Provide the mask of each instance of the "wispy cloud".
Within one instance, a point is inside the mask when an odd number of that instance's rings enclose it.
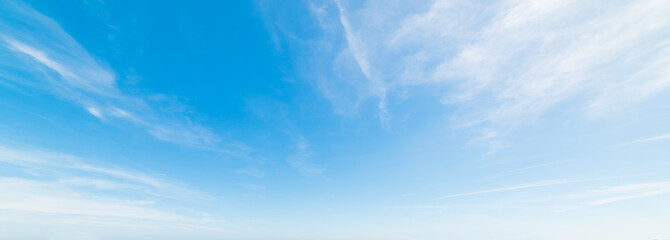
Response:
[[[55,214],[71,214],[104,217],[118,217],[136,219],[144,219],[160,221],[178,221],[188,219],[183,216],[157,210],[147,207],[141,202],[134,204],[111,198],[90,198],[82,196],[82,192],[65,188],[58,183],[43,182],[17,178],[2,178],[0,181],[0,189],[5,193],[3,198],[0,202],[0,208],[4,209]]]
[[[658,136],[640,139],[635,140],[627,142],[620,144],[621,145],[627,145],[641,143],[647,142],[658,141],[668,139],[670,139],[670,134],[664,134]]]
[[[582,182],[585,180],[547,180],[549,181],[544,181],[532,183],[518,185],[506,187],[491,189],[484,190],[472,192],[454,194],[446,195],[439,198],[444,199],[470,196],[483,194],[503,192],[513,191],[534,188],[565,184],[572,183]]]
[[[584,207],[608,204],[620,201],[627,200],[650,197],[670,192],[670,182],[648,182],[646,183],[636,183],[617,185],[605,187],[600,187],[593,190],[589,190],[581,193],[572,194],[564,196],[563,199],[571,204],[569,207],[562,207],[556,211],[561,212]]]
[[[509,196],[512,192],[525,190],[529,191],[529,195],[524,195],[524,200],[514,200],[503,203],[508,206],[541,209],[558,212],[562,212],[608,204],[629,200],[652,197],[664,194],[670,193],[670,182],[661,181],[657,182],[628,183],[618,184],[603,185],[603,181],[607,179],[578,179],[550,180],[483,190],[463,193],[452,194],[439,197],[439,199],[450,199],[497,193]],[[405,205],[389,207],[395,209],[441,209],[458,207],[462,204],[479,208],[484,206],[474,205],[457,201],[449,204],[433,205]],[[530,189],[556,186],[569,184],[571,185],[562,187],[560,191],[543,192],[531,192]],[[498,199],[495,204],[501,204]],[[600,184],[593,184],[596,180]]]
[[[281,123],[283,132],[287,138],[292,139],[293,144],[287,147],[291,150],[286,156],[285,161],[289,166],[306,176],[316,176],[328,171],[321,166],[315,157],[318,153],[314,151],[308,138],[303,135],[300,127],[290,117],[291,113],[286,110],[281,103],[274,100],[268,102],[261,100],[255,100],[252,105],[254,110],[258,113],[262,113],[264,117]],[[262,177],[266,174],[259,168],[264,164],[260,162],[254,166],[236,170],[236,172],[257,177]]]
[[[204,201],[206,194],[192,190],[177,183],[138,172],[92,163],[81,158],[65,154],[28,149],[22,149],[0,146],[0,165],[7,167],[16,167],[28,174],[19,174],[12,177],[0,177],[0,189],[3,193],[3,197],[0,201],[0,210],[19,212],[18,217],[28,217],[31,213],[47,214],[42,221],[59,221],[72,216],[95,217],[103,224],[124,219],[129,223],[135,222],[141,225],[146,221],[163,223],[162,226],[187,224],[205,227],[212,227],[221,220],[191,214],[187,211],[177,212],[179,208],[164,210],[166,206],[177,204],[183,206],[194,206],[194,201]]]
[[[74,156],[66,154],[50,152],[27,148],[12,148],[0,145],[0,163],[10,164],[31,172],[39,176],[50,176],[59,178],[61,182],[73,183],[81,183],[84,176],[88,183],[99,186],[133,186],[134,189],[160,196],[175,199],[191,199],[204,198],[203,193],[185,188],[176,183],[138,172],[125,170],[121,168],[113,166],[105,166],[101,163],[93,164],[91,160],[87,160]]]
[[[326,171],[325,169],[316,166],[312,161],[313,153],[309,149],[309,143],[302,135],[299,139],[299,142],[294,145],[295,151],[286,158],[286,162],[290,164],[294,168],[298,170],[302,174],[309,176],[314,176],[319,175]]]
[[[309,61],[336,68],[333,72],[361,71],[364,81],[349,81],[353,75],[334,74],[321,80],[319,85],[324,95],[332,96],[345,83],[365,95],[372,96],[379,101],[379,113],[385,123],[391,118],[394,107],[388,99],[404,99],[399,95],[411,91],[434,95],[435,100],[452,107],[461,108],[460,114],[452,117],[457,126],[481,127],[487,129],[507,128],[537,118],[565,103],[580,102],[582,117],[595,118],[640,103],[669,89],[670,83],[668,70],[670,45],[664,33],[670,28],[670,19],[666,17],[670,4],[665,1],[648,0],[614,4],[604,1],[588,2],[578,1],[502,1],[491,3],[480,3],[468,1],[422,1],[412,8],[401,2],[383,2],[368,1],[356,4],[343,0],[335,1],[334,8],[320,7],[315,14],[328,32],[339,31],[338,34],[322,34],[323,42],[333,43],[316,45],[316,51],[333,55],[314,55]],[[332,101],[343,101],[341,97],[327,97]],[[346,59],[355,64],[340,64]],[[358,97],[357,102],[371,99]],[[342,27],[334,28],[332,23],[338,23]],[[323,71],[317,66],[314,71]]]
[[[265,172],[257,168],[250,167],[252,168],[237,169],[235,172],[251,176],[260,178],[265,176]]]
[[[345,38],[348,46],[348,49],[351,53],[360,70],[368,81],[370,93],[378,98],[378,111],[379,118],[383,126],[388,127],[390,123],[388,112],[386,105],[386,98],[387,92],[386,85],[381,78],[374,73],[366,52],[367,50],[362,44],[359,39],[358,34],[354,32],[347,16],[346,10],[340,1],[336,1],[339,12],[339,19],[343,29]]]
[[[220,137],[208,128],[193,121],[187,116],[161,111],[143,97],[131,95],[123,92],[117,85],[117,76],[110,68],[90,55],[76,40],[61,28],[58,23],[36,11],[26,4],[13,1],[3,1],[2,6],[3,12],[0,16],[0,53],[2,57],[0,64],[6,70],[1,73],[4,81],[10,81],[23,86],[46,91],[80,106],[87,112],[104,122],[134,125],[159,140],[197,148],[215,150],[221,152],[233,152],[239,155],[245,154],[236,152],[242,149],[232,149],[224,147]]]

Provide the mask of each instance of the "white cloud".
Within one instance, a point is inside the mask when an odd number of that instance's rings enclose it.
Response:
[[[88,195],[79,191],[72,191],[61,186],[57,183],[42,182],[24,179],[14,178],[2,178],[0,181],[0,191],[4,192],[2,200],[0,200],[0,209],[16,210],[57,214],[71,214],[104,217],[114,217],[133,218],[161,221],[176,221],[185,220],[186,218],[178,215],[143,207],[139,207],[134,204],[123,203],[116,199],[94,198],[90,199],[80,195]]]
[[[11,49],[24,53],[34,58],[34,59],[60,74],[64,79],[75,79],[78,77],[58,63],[52,60],[48,57],[42,52],[38,50],[32,48],[20,42],[15,41],[11,39],[5,39],[5,42],[9,43]]]
[[[186,188],[177,183],[168,181],[142,173],[133,171],[129,171],[115,166],[106,166],[101,163],[96,164],[92,164],[90,160],[86,160],[78,157],[66,154],[42,151],[34,149],[26,149],[12,148],[0,145],[0,163],[8,164],[20,167],[38,175],[45,175],[56,177],[62,182],[66,179],[70,179],[68,183],[74,184],[77,182],[81,183],[82,178],[89,176],[86,181],[94,186],[126,186],[123,188],[133,189],[157,196],[175,199],[197,199],[206,197],[203,193]]]
[[[177,212],[187,206],[197,206],[197,202],[206,198],[205,194],[182,186],[177,183],[138,172],[126,170],[115,167],[95,165],[88,161],[71,155],[41,151],[32,149],[20,149],[0,146],[0,165],[17,167],[31,175],[17,174],[13,177],[0,177],[0,192],[4,193],[0,201],[0,211],[11,211],[15,216],[13,222],[29,219],[32,214],[45,214],[41,222],[60,221],[77,216],[69,223],[76,224],[78,220],[94,217],[103,225],[124,219],[126,223],[146,224],[160,222],[162,227],[188,224],[208,228],[215,227],[220,220],[210,217],[195,216],[187,211]]]
[[[0,52],[2,58],[0,65],[9,70],[2,73],[4,80],[52,93],[57,96],[79,105],[92,115],[106,122],[114,122],[129,123],[145,131],[159,140],[205,149],[211,149],[220,152],[233,152],[233,149],[223,149],[220,138],[209,129],[190,120],[187,116],[175,114],[171,112],[165,113],[144,98],[125,93],[118,88],[115,75],[111,69],[95,59],[74,39],[53,20],[22,3],[10,1],[3,4],[6,12],[11,10],[12,14],[3,14],[0,18]]]
[[[335,9],[319,8],[318,16],[323,21],[338,22],[341,26],[339,34],[323,34],[324,40],[334,44],[322,46],[329,49],[338,46],[338,37],[345,42],[341,47],[341,52],[350,54],[334,54],[333,59],[350,58],[367,81],[348,81],[339,79],[352,76],[334,74],[327,80],[340,85],[321,83],[320,88],[325,95],[336,95],[341,84],[349,84],[378,99],[380,116],[388,120],[394,107],[387,101],[408,90],[418,91],[429,88],[431,93],[442,92],[436,98],[451,106],[462,107],[466,117],[455,116],[454,120],[470,123],[457,125],[483,126],[489,128],[499,128],[536,118],[564,103],[578,101],[584,117],[596,117],[641,102],[670,89],[670,73],[665,66],[669,65],[667,34],[670,23],[666,13],[670,11],[670,5],[667,1],[647,0],[613,4],[607,1],[504,1],[489,3],[438,0],[409,7],[404,2],[370,1],[353,3],[337,0]],[[347,72],[351,65],[343,64],[333,71]],[[343,101],[342,97],[327,97],[332,101]],[[325,31],[334,31],[330,24],[320,24],[328,27]]]
[[[94,107],[88,107],[86,110],[92,115],[98,118],[103,119],[104,117],[105,116],[101,114],[103,113],[98,109]]]

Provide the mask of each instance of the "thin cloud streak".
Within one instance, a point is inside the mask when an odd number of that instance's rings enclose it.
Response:
[[[176,209],[164,210],[166,206],[177,204],[183,208],[190,206],[195,209],[199,202],[206,201],[209,197],[202,192],[183,187],[178,183],[153,177],[143,173],[125,170],[116,167],[100,166],[75,156],[30,149],[18,149],[0,145],[0,165],[16,167],[29,174],[20,174],[15,177],[0,177],[0,192],[4,192],[0,202],[0,211],[12,211],[17,216],[15,220],[30,219],[30,215],[37,213],[45,215],[40,222],[59,221],[73,216],[97,218],[102,225],[122,219],[127,223],[134,223],[139,226],[146,225],[146,220],[151,224],[159,222],[161,227],[171,226],[190,225],[195,227],[217,229],[222,221],[212,217],[203,217],[201,213],[195,215],[188,212],[179,213]]]
[[[586,180],[551,180],[547,181],[543,181],[534,183],[524,184],[507,187],[493,189],[464,193],[455,194],[447,195],[440,197],[440,199],[445,199],[463,197],[478,195],[483,194],[503,192],[513,191],[526,189],[557,185],[572,183],[584,182]]]
[[[372,74],[373,69],[368,59],[367,54],[361,43],[356,35],[353,31],[346,14],[346,10],[340,1],[336,1],[337,7],[339,11],[339,20],[344,31],[344,35],[348,46],[348,50],[352,53],[353,57],[369,84],[368,89],[370,89],[370,93],[378,98],[378,114],[381,124],[388,129],[390,126],[390,117],[387,109],[386,102],[387,90],[384,82],[377,76]]]
[[[73,177],[92,176],[96,176],[98,180],[114,183],[118,186],[133,186],[133,188],[158,196],[174,199],[188,199],[209,198],[204,193],[186,188],[177,183],[168,181],[153,177],[143,173],[130,171],[111,166],[103,166],[97,165],[78,157],[60,153],[48,152],[32,149],[18,149],[0,145],[0,163],[3,163],[19,167],[41,175],[53,175],[57,176],[68,175],[73,175]],[[96,178],[91,177],[89,180]]]
[[[189,117],[161,112],[142,97],[126,94],[118,88],[115,73],[102,63],[94,59],[75,39],[62,29],[59,24],[23,3],[11,1],[6,1],[0,4],[4,10],[12,14],[0,14],[0,53],[3,58],[0,62],[0,66],[10,70],[2,72],[3,81],[11,81],[18,85],[48,92],[82,107],[88,113],[106,123],[132,124],[158,140],[200,149],[210,150],[233,156],[245,155],[249,152],[238,152],[242,149],[227,148],[220,137],[210,129],[192,121]],[[26,75],[32,75],[36,80],[26,79]]]
[[[618,145],[621,145],[619,146],[628,145],[642,143],[648,142],[657,141],[668,139],[670,139],[670,133],[668,134],[660,135],[658,136],[640,139],[627,142]]]
[[[563,201],[577,201],[580,203],[573,203],[572,206],[559,208],[556,212],[563,212],[580,208],[608,204],[621,201],[650,197],[668,193],[670,192],[670,182],[649,182],[647,183],[637,183],[611,186],[579,193],[568,195],[562,197]]]
[[[15,210],[59,214],[67,214],[84,215],[104,217],[117,217],[143,219],[161,221],[181,221],[187,219],[181,216],[144,207],[139,207],[147,204],[124,204],[115,199],[107,199],[101,198],[89,199],[79,196],[89,194],[80,191],[74,192],[56,183],[43,182],[17,178],[0,178],[0,189],[5,195],[0,202],[0,209]]]

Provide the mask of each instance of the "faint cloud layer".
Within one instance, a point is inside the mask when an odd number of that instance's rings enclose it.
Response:
[[[311,160],[314,153],[309,150],[309,143],[305,138],[301,137],[298,143],[294,145],[295,151],[286,158],[287,163],[289,163],[292,167],[296,169],[302,174],[308,176],[313,176],[320,175],[327,170],[317,167]]]

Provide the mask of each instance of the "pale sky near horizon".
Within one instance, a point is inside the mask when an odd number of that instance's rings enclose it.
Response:
[[[471,1],[423,0],[368,0],[208,1],[0,0],[0,239],[32,240],[193,239],[469,239],[587,240],[670,239],[670,0],[618,1],[532,0]]]

